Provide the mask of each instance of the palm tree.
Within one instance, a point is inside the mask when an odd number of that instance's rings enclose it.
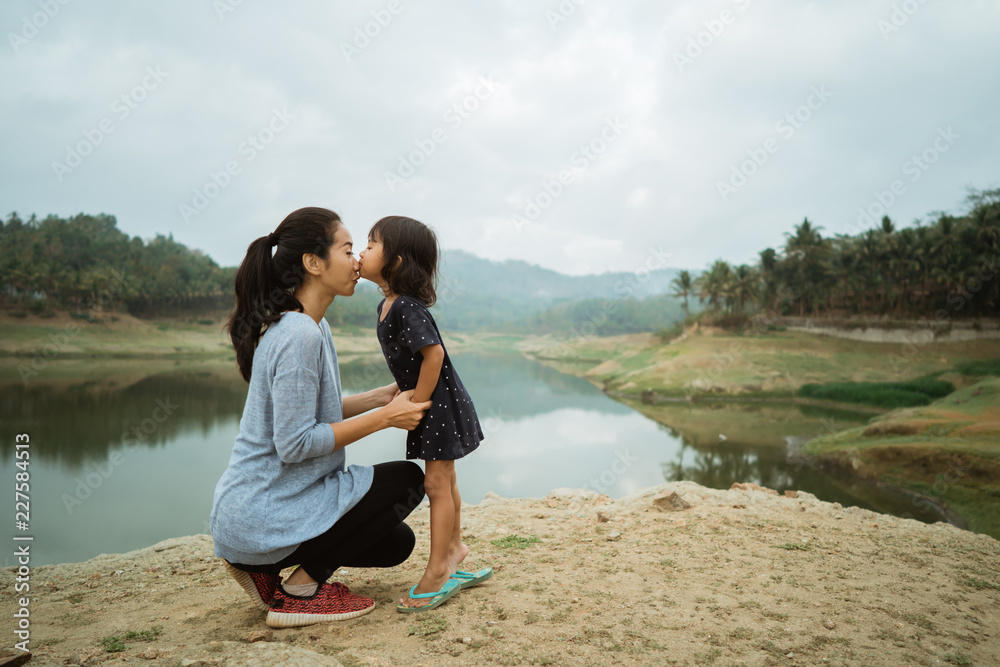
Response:
[[[986,249],[995,249],[1000,247],[1000,205],[991,206],[980,206],[973,210],[970,216],[973,222],[976,233],[976,243]]]
[[[763,288],[760,300],[762,307],[767,308],[774,298],[777,292],[778,278],[777,270],[778,264],[777,252],[772,248],[767,248],[759,253],[760,259],[759,265]]]
[[[787,239],[784,250],[785,260],[792,281],[790,285],[798,294],[799,314],[804,315],[807,307],[811,311],[817,307],[822,300],[823,294],[829,292],[829,275],[825,269],[826,260],[830,250],[830,243],[822,238],[819,231],[823,227],[814,227],[806,217],[800,225],[796,226],[794,234],[784,233]]]
[[[911,292],[911,287],[919,273],[919,261],[917,251],[917,238],[913,228],[905,228],[897,233],[892,243],[891,250],[888,260],[888,272],[892,277],[892,281],[898,290],[895,312],[898,317],[906,305],[906,310],[912,301]]]
[[[727,306],[730,286],[731,268],[728,263],[721,259],[716,261],[708,271],[701,274],[695,281],[695,286],[699,292],[699,301],[708,300],[716,312],[719,308],[720,298],[726,301]]]
[[[855,240],[850,236],[838,234],[832,242],[832,250],[829,262],[829,271],[836,284],[837,288],[831,291],[828,305],[831,309],[837,307],[844,308],[850,303],[857,312],[857,301],[852,298],[856,291],[858,256]]]
[[[860,236],[857,245],[859,265],[867,268],[864,290],[867,296],[871,294],[876,290],[881,278],[880,263],[881,256],[878,233],[873,229],[863,232]],[[869,310],[870,306],[867,300],[863,298],[861,302],[861,310]]]
[[[886,214],[881,221],[881,230],[878,238],[879,248],[879,264],[883,269],[882,274],[883,278],[882,301],[882,312],[886,312],[891,298],[891,293],[893,285],[892,274],[889,265],[894,254],[894,240],[893,235],[894,229],[894,225],[890,218]]]
[[[742,313],[745,305],[748,301],[753,302],[759,298],[760,294],[760,286],[759,288],[760,276],[759,271],[754,268],[744,264],[739,266],[735,271],[732,278],[732,296],[736,304],[738,313]]]
[[[683,270],[671,281],[670,285],[673,289],[672,296],[677,297],[681,297],[684,299],[685,321],[689,318],[689,313],[688,296],[694,292],[694,283],[689,271]]]

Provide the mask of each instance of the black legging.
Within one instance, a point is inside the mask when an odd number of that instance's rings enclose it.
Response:
[[[407,461],[396,461],[373,465],[374,473],[371,488],[359,502],[324,533],[303,543],[291,554],[275,564],[259,566],[231,563],[243,571],[277,573],[284,568],[298,563],[315,581],[324,582],[340,567],[392,567],[405,561],[412,552],[415,542],[414,534],[404,520],[424,498],[424,474],[417,464]]]

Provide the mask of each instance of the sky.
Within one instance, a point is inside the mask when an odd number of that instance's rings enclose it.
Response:
[[[360,246],[373,222],[386,215],[409,215],[434,227],[442,247],[462,249],[493,260],[520,259],[571,275],[659,268],[704,269],[716,259],[753,264],[806,217],[827,235],[859,233],[887,214],[903,227],[936,211],[962,212],[967,189],[1000,187],[1000,1],[992,1],[626,0],[502,0],[486,3],[385,0],[357,2],[209,0],[144,3],[97,0],[4,0],[0,13],[5,40],[0,49],[0,199],[3,215],[110,213],[127,234],[148,239],[160,233],[206,253],[225,267],[239,264],[251,240],[272,231],[289,212],[306,205],[337,210]]]

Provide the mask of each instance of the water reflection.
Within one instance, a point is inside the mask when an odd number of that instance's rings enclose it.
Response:
[[[592,384],[583,379],[558,372],[514,352],[452,354],[457,370],[480,412],[499,411],[511,418],[521,418],[542,414],[569,406],[611,414],[628,414],[632,412],[629,407],[610,400]],[[393,381],[381,356],[341,362],[341,378],[345,392],[358,392]]]
[[[943,520],[940,515],[922,504],[918,505],[906,498],[878,489],[859,481],[833,477],[806,465],[787,461],[782,447],[750,447],[728,442],[712,446],[694,446],[683,440],[675,459],[662,464],[664,478],[669,481],[689,480],[710,488],[727,489],[735,482],[753,482],[782,493],[786,490],[800,490],[807,491],[828,502],[838,502],[845,506],[857,506],[876,511],[931,522]]]
[[[173,367],[160,362],[120,364],[116,372],[80,374],[80,368],[50,363],[45,381],[0,386],[0,418],[6,443],[13,443],[13,433],[28,432],[31,436],[32,528],[36,535],[33,563],[80,561],[97,555],[140,548],[172,536],[206,532],[214,486],[228,462],[248,389],[231,361],[208,361]],[[562,374],[512,353],[455,354],[454,363],[475,401],[488,439],[475,454],[457,463],[463,500],[478,503],[489,490],[510,497],[540,497],[557,487],[586,488],[617,497],[669,480],[692,480],[709,487],[728,488],[735,481],[752,481],[771,488],[807,490],[826,500],[904,514],[916,509],[886,493],[857,487],[784,461],[784,438],[789,435],[813,435],[833,423],[841,429],[868,418],[796,406],[694,405],[645,406],[614,402],[585,380]],[[406,433],[388,429],[349,446],[348,463],[368,464],[403,458]],[[342,360],[341,373],[345,392],[353,393],[392,381],[380,356]],[[0,477],[13,478],[13,456],[0,461]],[[13,511],[12,498],[4,497],[0,511]]]
[[[128,447],[164,447],[181,435],[192,433],[206,437],[218,423],[233,417],[240,418],[248,386],[237,377],[226,380],[206,371],[188,369],[146,377],[134,382],[111,380],[88,380],[61,386],[31,384],[23,388],[6,388],[0,391],[0,420],[30,434],[33,440],[45,444],[33,450],[33,459],[79,470],[86,462],[106,459],[113,449]]]

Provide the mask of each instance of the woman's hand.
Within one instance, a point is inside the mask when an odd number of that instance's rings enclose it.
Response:
[[[432,405],[432,401],[417,403],[410,401],[414,390],[409,390],[405,392],[397,393],[391,402],[383,408],[389,426],[411,431],[420,423],[426,410]]]
[[[346,420],[377,408],[381,408],[389,404],[399,393],[398,385],[393,384],[373,389],[363,393],[343,397],[343,419]]]
[[[373,393],[377,402],[377,407],[382,407],[388,405],[400,392],[396,382],[373,390]]]
[[[389,405],[393,399],[399,396],[399,386],[394,382],[378,389],[374,390],[379,392],[379,400],[383,400],[379,405]]]

